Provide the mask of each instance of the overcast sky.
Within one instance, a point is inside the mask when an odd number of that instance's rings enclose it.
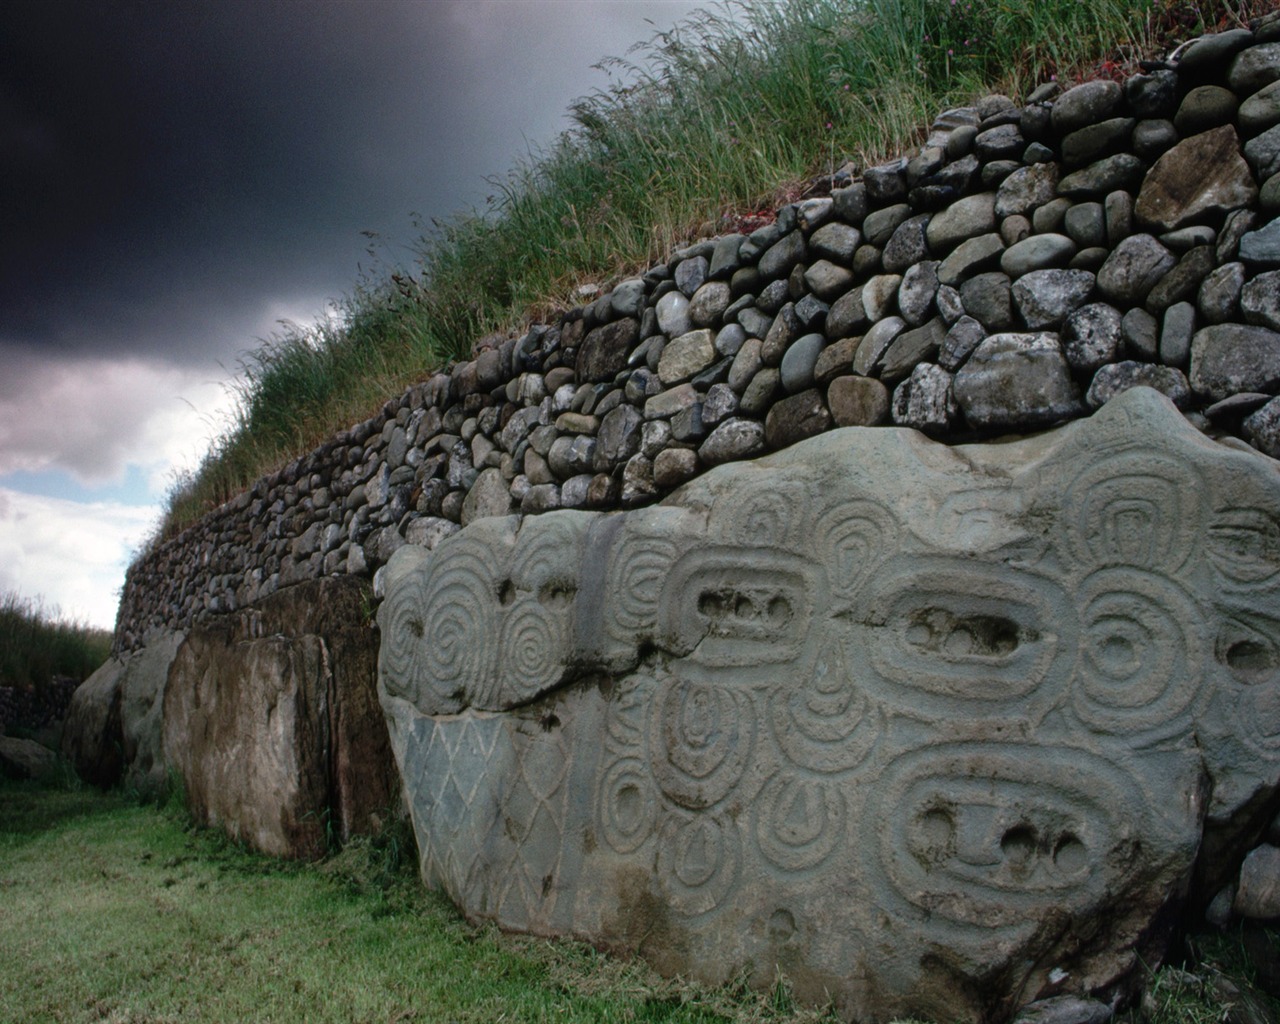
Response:
[[[524,152],[555,140],[572,100],[608,83],[591,65],[683,20],[702,3],[660,0],[6,0],[0,7],[0,591],[17,590],[95,625],[111,627],[126,562],[155,521],[174,471],[196,463],[229,404],[225,384],[240,354],[276,331],[279,320],[309,321],[352,287],[373,243],[386,260],[409,259],[413,215],[440,217],[484,203],[486,176],[504,173]]]

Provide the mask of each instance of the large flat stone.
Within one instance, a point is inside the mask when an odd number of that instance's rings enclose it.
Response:
[[[328,827],[340,840],[368,830],[393,802],[395,776],[374,690],[377,638],[363,611],[369,599],[365,587],[354,578],[320,579],[278,591],[253,610],[218,617],[191,629],[170,666],[163,702],[164,760],[182,777],[189,808],[199,822],[224,827],[231,835],[275,856],[311,857],[325,853]],[[484,519],[461,532],[470,531],[505,519]]]
[[[770,457],[711,469],[658,506],[610,515],[574,512],[475,523],[428,551],[402,547],[387,567],[378,689],[420,844],[422,874],[471,916],[537,934],[567,934],[644,956],[665,972],[768,986],[784,971],[800,1000],[834,1004],[847,1019],[991,1020],[1048,991],[1112,1002],[1160,963],[1203,840],[1230,858],[1244,854],[1232,815],[1258,813],[1280,785],[1280,484],[1268,459],[1205,439],[1156,393],[1141,387],[1118,395],[1094,416],[1027,440],[949,449],[907,429],[835,429]]]
[[[1257,199],[1258,191],[1249,167],[1241,153],[1240,141],[1233,126],[1225,125],[1184,140],[1165,153],[1146,174],[1133,212],[1142,226],[1159,231],[1170,231],[1214,213],[1218,214],[1253,203]]]
[[[163,750],[163,702],[170,669],[184,638],[183,632],[159,634],[140,650],[124,658],[120,684],[120,710],[122,753],[124,766],[123,781],[125,786],[145,797],[156,797],[163,793],[168,784],[168,767]]]

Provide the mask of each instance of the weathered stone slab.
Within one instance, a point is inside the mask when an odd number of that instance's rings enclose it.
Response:
[[[145,647],[121,657],[112,657],[75,690],[65,721],[61,743],[62,752],[83,781],[106,788],[123,780],[125,786],[147,797],[159,795],[167,784],[167,766],[163,754],[162,704],[169,671],[184,636],[183,632],[167,631],[154,633]]]
[[[569,512],[475,523],[427,552],[408,545],[387,566],[378,688],[420,842],[422,874],[471,916],[539,934],[565,934],[640,953],[662,969],[716,982],[741,975],[768,986],[784,971],[802,1000],[827,1001],[857,1020],[1003,1018],[1045,992],[1110,1000],[1159,963],[1202,840],[1239,857],[1231,815],[1273,801],[1280,778],[1280,485],[1266,458],[1208,441],[1150,389],[1121,393],[1093,417],[1021,442],[949,449],[906,429],[836,429],[762,460],[712,469],[657,506],[613,515]]]
[[[122,747],[123,741],[120,717],[120,689],[124,668],[121,659],[111,658],[101,666],[75,690],[66,715],[61,743],[62,753],[82,780],[105,789],[115,785],[120,779],[124,768]]]
[[[182,777],[190,811],[200,822],[216,826],[268,853],[287,856],[318,856],[326,850],[326,821],[340,839],[371,829],[371,816],[385,813],[394,792],[394,771],[374,689],[377,638],[362,611],[369,596],[359,581],[344,578],[313,581],[277,592],[251,611],[220,617],[193,629],[178,650],[170,670],[163,701],[164,760]],[[504,519],[484,519],[457,536]],[[439,551],[455,538],[439,543]]]
[[[1138,196],[1134,212],[1140,224],[1164,231],[1172,230],[1211,212],[1220,213],[1255,202],[1258,188],[1240,151],[1240,142],[1234,128],[1228,124],[1183,140],[1161,157],[1146,175]]]
[[[141,650],[125,658],[120,683],[120,712],[125,786],[147,797],[159,796],[168,784],[166,763],[163,751],[163,703],[168,674],[184,636],[180,631],[155,637]]]

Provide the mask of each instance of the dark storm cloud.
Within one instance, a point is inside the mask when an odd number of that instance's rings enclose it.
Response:
[[[338,295],[352,286],[370,229],[397,246],[412,242],[411,212],[440,217],[483,199],[483,175],[502,172],[527,144],[546,144],[562,126],[568,101],[605,81],[588,66],[688,14],[692,3],[501,2],[497,0],[398,2],[222,2],[9,0],[0,14],[0,345],[35,346],[48,357],[137,354],[187,364],[234,358],[273,307]]]

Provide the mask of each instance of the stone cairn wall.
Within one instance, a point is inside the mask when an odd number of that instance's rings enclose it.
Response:
[[[788,205],[765,228],[701,241],[550,325],[538,325],[428,379],[142,557],[128,574],[117,623],[116,652],[135,649],[153,629],[182,629],[212,614],[244,607],[286,585],[330,574],[373,574],[406,542],[429,547],[472,520],[512,512],[633,507],[660,499],[707,468],[776,450],[834,427],[883,424],[915,427],[942,441],[964,441],[1033,430],[1088,414],[1124,389],[1143,384],[1165,393],[1201,429],[1237,435],[1270,455],[1280,455],[1280,291],[1280,17],[1277,12],[1252,27],[1198,39],[1124,82],[1097,80],[1066,90],[1046,83],[1019,105],[1000,95],[940,115],[920,151],[872,169],[829,195]]]
[[[63,718],[70,703],[72,696],[80,681],[70,677],[60,676],[55,678],[47,685],[37,688],[0,687],[0,735],[8,728],[39,729]]]

